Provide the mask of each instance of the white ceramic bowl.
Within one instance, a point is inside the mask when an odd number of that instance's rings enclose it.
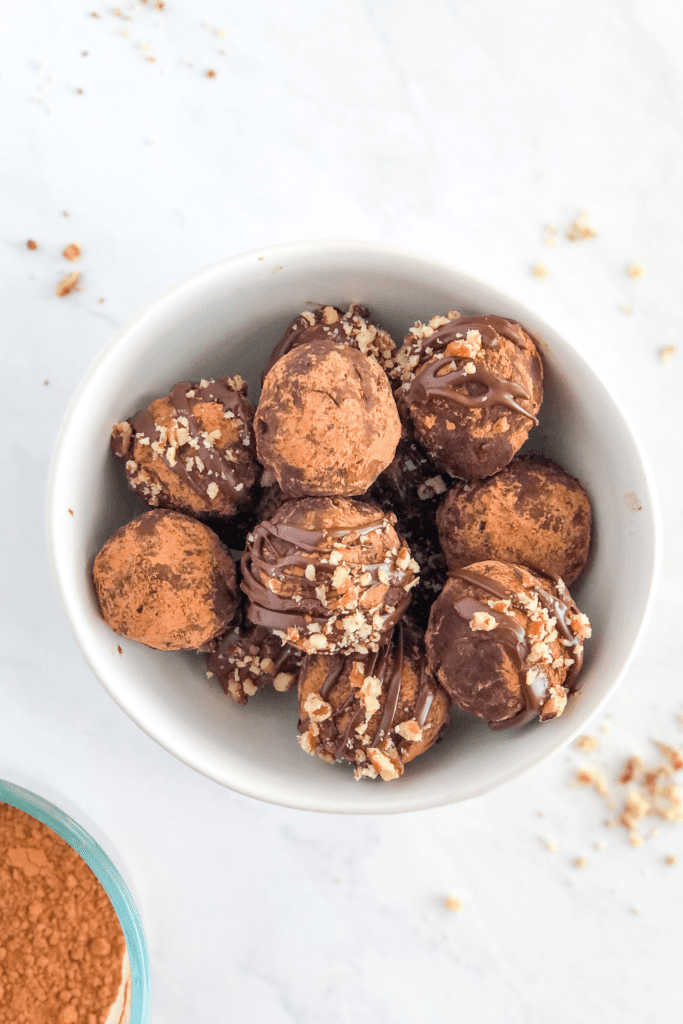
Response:
[[[55,576],[71,624],[87,662],[110,695],[156,741],[196,770],[232,789],[274,803],[324,812],[384,813],[432,807],[471,798],[520,775],[573,738],[612,692],[627,666],[646,613],[655,574],[655,510],[646,472],[632,432],[603,384],[570,345],[525,308],[443,264],[383,246],[349,242],[312,242],[278,246],[231,258],[199,272],[169,290],[121,329],[93,364],[72,400],[56,445],[48,497],[48,535]],[[355,781],[347,765],[330,766],[303,753],[296,742],[296,695],[261,692],[244,707],[236,706],[205,673],[204,657],[191,653],[162,653],[115,636],[100,617],[90,577],[91,561],[106,538],[143,509],[128,492],[121,469],[108,450],[110,427],[182,380],[239,373],[248,381],[251,401],[258,399],[261,367],[289,321],[311,300],[346,307],[354,298],[368,305],[397,341],[414,321],[454,308],[464,313],[493,313],[520,320],[539,341],[546,369],[545,402],[528,447],[544,452],[583,482],[590,494],[596,519],[591,563],[571,592],[593,623],[594,637],[587,645],[582,691],[560,719],[492,733],[481,721],[457,712],[441,743],[411,764],[401,779],[390,783]]]

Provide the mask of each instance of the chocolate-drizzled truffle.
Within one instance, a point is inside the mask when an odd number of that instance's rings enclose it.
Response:
[[[166,396],[155,400],[148,408],[140,410],[127,420],[114,425],[110,447],[124,461],[128,483],[148,504],[172,509],[200,517],[231,516],[247,500],[258,473],[252,423],[254,411],[246,397],[247,389],[243,379],[237,376],[198,382],[181,382]]]
[[[396,358],[397,368],[391,374],[397,382],[396,397],[400,409],[410,416],[417,438],[439,465],[454,476],[469,479],[490,476],[508,463],[526,440],[542,401],[543,367],[533,340],[518,323],[496,316],[459,317],[453,312],[450,317],[436,316],[426,325],[418,323],[412,328]]]
[[[216,677],[226,693],[239,704],[246,704],[249,697],[254,695],[258,689],[271,685],[276,691],[284,692],[296,685],[302,658],[302,653],[281,640],[268,629],[247,624],[220,639],[207,659],[207,675]]]
[[[247,616],[254,624],[268,627],[293,646],[307,653],[366,652],[377,650],[384,637],[400,619],[409,605],[411,588],[416,584],[418,567],[409,550],[394,529],[395,517],[368,504],[341,498],[312,498],[286,502],[269,521],[261,523],[250,536],[241,562],[243,577],[241,586],[248,599]]]
[[[581,484],[554,463],[538,455],[518,456],[494,477],[482,481],[458,482],[450,489],[437,513],[440,541],[451,571],[475,562],[493,559],[525,565],[552,577],[559,577],[570,585],[582,571],[588,555],[591,532],[591,506],[587,495]]]
[[[522,724],[539,715],[542,722],[562,714],[569,696],[577,687],[577,678],[582,664],[584,640],[591,636],[588,618],[580,612],[563,583],[533,574],[526,567],[485,560],[456,571],[450,578],[432,609],[426,638],[429,668],[460,709],[485,719],[491,728],[497,729]]]
[[[232,558],[212,530],[199,521],[173,511],[153,510],[138,517],[123,527],[108,540],[94,559],[93,578],[103,618],[116,633],[159,650],[197,649],[225,630],[233,619],[237,605],[236,572]]]
[[[346,314],[335,306],[320,306],[314,310],[306,309],[293,320],[276,346],[263,373],[264,378],[277,361],[293,349],[312,341],[333,341],[335,345],[348,345],[375,359],[387,373],[393,368],[396,345],[392,337],[374,323],[369,309],[353,301]]]
[[[436,740],[448,720],[450,705],[447,695],[426,669],[424,650],[420,633],[404,621],[396,626],[392,634],[376,653],[353,657],[314,655],[304,658],[299,684],[300,715],[299,742],[304,751],[329,762],[345,759],[356,765],[356,779],[380,777],[387,782],[403,774],[404,765],[430,747]]]
[[[400,436],[400,422],[388,378],[376,361],[347,346],[338,346],[326,339],[300,345],[278,360],[266,377],[255,419],[258,459],[272,472],[285,495],[295,497],[310,495],[349,496],[363,494],[392,459]]]

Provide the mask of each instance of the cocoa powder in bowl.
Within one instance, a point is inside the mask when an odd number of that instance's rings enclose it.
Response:
[[[13,805],[0,803],[0,1021],[16,1024],[109,1024],[109,1014],[125,983],[127,959],[125,939],[115,911],[103,887],[80,855],[49,827]]]

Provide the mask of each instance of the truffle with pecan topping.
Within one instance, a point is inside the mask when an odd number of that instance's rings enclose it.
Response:
[[[417,583],[418,565],[394,528],[395,517],[365,503],[341,498],[310,498],[284,503],[269,520],[258,525],[250,536],[241,563],[243,578],[241,586],[248,599],[247,616],[254,624],[268,627],[289,643],[307,653],[365,652],[377,650],[385,636],[407,611],[412,587]]]
[[[224,631],[233,619],[237,604],[236,571],[231,556],[213,532],[203,523],[175,511],[153,510],[138,517],[117,531],[103,546],[94,561],[93,578],[103,618],[116,633],[159,650],[197,649]]]
[[[429,668],[460,709],[483,718],[493,730],[519,725],[537,716],[543,721],[562,715],[569,695],[577,688],[577,679],[583,659],[583,644],[591,632],[587,617],[580,612],[563,583],[536,575],[522,566],[487,560],[455,571],[432,607],[426,640]]]
[[[516,458],[495,476],[485,480],[457,483],[450,489],[437,513],[440,541],[451,571],[475,562],[492,559],[521,564],[552,577],[560,577],[569,585],[578,577],[587,560],[591,534],[591,508],[589,499],[582,485],[554,463],[537,454]]]
[[[422,632],[404,618],[375,654],[343,656],[310,655],[304,659],[299,682],[300,719],[299,742],[303,750],[328,762],[344,760],[354,763],[356,779],[380,777],[387,782],[403,774],[404,765],[433,745],[448,721],[450,702],[446,693],[427,671]]]
[[[395,393],[400,409],[410,416],[416,436],[440,467],[454,476],[469,479],[488,477],[503,468],[525,442],[541,404],[543,391],[543,367],[534,342],[519,323],[496,316],[459,317],[454,312],[451,317],[435,317],[426,325],[418,323],[412,328],[396,358],[397,366],[392,373],[397,385]]]
[[[203,518],[231,516],[247,502],[258,473],[252,423],[254,411],[246,397],[247,389],[243,379],[237,376],[207,381],[179,383],[166,395],[112,428],[111,448],[124,461],[128,483],[149,505],[169,508]]]
[[[249,697],[254,695],[258,689],[271,685],[276,691],[284,692],[296,685],[303,654],[283,641],[268,629],[247,623],[218,640],[207,659],[208,674],[216,677],[226,693],[239,704],[246,704]]]
[[[263,379],[281,357],[300,345],[319,340],[329,340],[338,345],[348,345],[373,358],[388,372],[393,368],[396,346],[389,334],[374,323],[370,311],[359,303],[353,302],[346,314],[338,307],[327,305],[304,311],[293,320],[273,352],[263,374]]]
[[[348,346],[338,346],[328,340],[319,340],[301,345],[279,359],[266,377],[255,419],[256,442],[259,460],[272,472],[285,495],[290,498],[311,495],[348,496],[363,494],[392,459],[400,436],[400,421],[388,378],[375,360]]]

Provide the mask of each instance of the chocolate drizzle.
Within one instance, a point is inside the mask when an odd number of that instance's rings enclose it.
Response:
[[[210,443],[204,430],[193,414],[194,405],[199,402],[214,402],[238,421],[249,438],[251,431],[251,409],[243,393],[228,386],[229,377],[207,383],[203,386],[189,382],[179,382],[166,398],[174,410],[174,417],[187,432],[189,439],[184,445],[168,446],[163,426],[157,424],[148,409],[139,410],[128,421],[138,441],[146,439],[152,444],[160,442],[159,449],[153,449],[162,459],[166,466],[200,497],[210,502],[207,490],[213,482],[222,494],[235,504],[245,500],[255,477],[255,469],[245,470],[244,459],[230,459],[227,455],[231,448],[224,450]],[[200,469],[196,459],[200,460],[205,469]],[[126,454],[114,447],[116,454]],[[189,445],[189,441],[197,442]]]
[[[389,552],[384,561],[345,564],[341,556],[334,562],[331,557],[341,541],[352,535],[352,544],[361,547],[361,537],[374,531],[383,532],[391,522],[380,515],[363,525],[334,528],[306,528],[272,520],[259,524],[250,536],[241,564],[243,578],[241,586],[249,601],[247,615],[253,623],[284,632],[293,627],[306,638],[311,635],[309,624],[317,624],[325,632],[336,624],[340,618],[354,612],[354,607],[343,606],[333,580],[338,566],[343,566],[355,585],[358,594],[367,594],[382,582],[380,574],[390,580],[379,609],[382,619],[381,634],[388,632],[402,616],[410,601],[410,593],[403,588],[414,576],[412,569],[400,570],[394,563],[394,556]],[[329,647],[349,646],[344,630],[340,629],[331,636]],[[361,609],[364,616],[372,620],[378,608]],[[325,503],[332,499],[305,499],[309,504],[318,500]],[[306,576],[310,566],[314,572]]]
[[[489,723],[491,728],[501,728],[522,724],[530,720],[538,714],[548,696],[548,682],[540,664],[528,662],[531,646],[524,626],[512,615],[497,611],[471,597],[464,597],[453,603],[454,610],[465,622],[470,622],[476,612],[482,612],[496,620],[495,639],[507,648],[518,669],[520,685],[527,706],[512,718],[498,723]],[[569,625],[568,616],[579,612],[574,602],[569,605],[558,596],[553,595],[536,585],[524,586],[528,592],[536,595],[540,603],[555,620],[558,633],[572,645],[574,663],[570,667],[562,685],[569,694],[576,689],[575,680],[583,661],[582,645]],[[507,587],[485,575],[463,568],[451,574],[452,578],[459,578],[472,586],[488,593],[497,600],[514,602],[516,594]],[[527,683],[527,672],[533,668],[537,669],[536,686]],[[523,585],[523,575],[514,565],[510,567]],[[542,691],[538,684],[544,684]]]
[[[383,748],[397,723],[405,665],[409,659],[419,680],[412,716],[421,728],[425,725],[435,694],[435,684],[426,669],[424,654],[416,648],[411,655],[406,649],[410,634],[405,631],[402,622],[397,625],[389,639],[375,653],[368,656],[362,661],[365,679],[373,677],[379,680],[385,697],[377,725],[371,738],[365,738],[357,744],[365,748]],[[321,736],[325,750],[338,760],[344,757],[353,761],[354,732],[364,719],[365,711],[355,686],[338,708],[331,701],[335,687],[353,672],[353,663],[356,659],[336,655],[326,659],[329,663],[327,674],[320,690],[320,697],[333,707],[331,718],[321,723]],[[308,723],[300,723],[299,732],[305,731]],[[397,744],[400,753],[405,741],[401,740]],[[344,728],[339,727],[348,714],[348,719]],[[306,662],[302,673],[306,676]]]
[[[467,408],[504,406],[529,418],[535,424],[539,423],[537,418],[521,406],[517,399],[531,400],[526,389],[512,381],[499,377],[479,362],[456,357],[461,364],[464,360],[475,367],[474,372],[468,372],[464,365],[459,369],[453,356],[436,360],[421,370],[402,392],[402,399],[409,405],[413,403],[425,403],[433,397],[441,397]],[[472,384],[480,385],[477,395],[466,389]],[[441,372],[450,365],[450,372]],[[463,385],[466,390],[459,390]]]

